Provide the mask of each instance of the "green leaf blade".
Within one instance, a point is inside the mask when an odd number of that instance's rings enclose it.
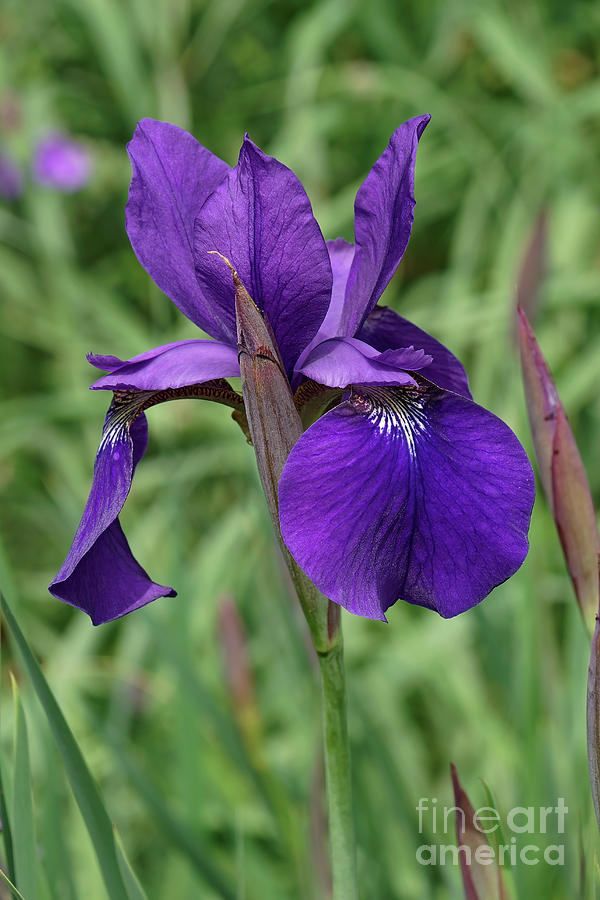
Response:
[[[0,593],[0,605],[9,631],[17,646],[23,662],[45,714],[64,763],[69,780],[95,850],[103,878],[110,900],[130,900],[123,879],[117,856],[112,826],[96,785],[75,739],[41,670],[4,596]]]
[[[12,818],[15,876],[16,883],[20,891],[30,900],[37,900],[37,857],[31,779],[29,746],[26,721],[16,682],[13,676],[12,681],[14,715],[15,719],[13,753],[13,779]]]

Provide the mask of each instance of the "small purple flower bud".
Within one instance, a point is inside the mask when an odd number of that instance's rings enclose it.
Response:
[[[92,162],[89,153],[82,144],[65,135],[56,133],[47,136],[40,140],[36,146],[32,168],[34,179],[40,184],[67,193],[75,192],[83,188],[89,180],[92,172]]]
[[[569,572],[584,621],[592,632],[599,602],[598,558],[600,546],[596,516],[586,473],[573,434],[549,369],[524,312],[519,308],[519,335],[523,375],[527,405],[540,476],[547,499],[553,514]]]
[[[21,195],[23,187],[23,175],[21,170],[15,161],[4,152],[0,152],[0,196],[7,200],[15,200]]]
[[[485,826],[479,818],[459,780],[456,767],[451,763],[451,774],[455,798],[457,841],[465,896],[466,900],[508,900],[509,896],[503,880],[501,870],[495,859],[495,852],[486,838],[486,830],[489,826]]]

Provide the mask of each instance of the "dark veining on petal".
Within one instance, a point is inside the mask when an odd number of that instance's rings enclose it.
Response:
[[[429,399],[427,387],[421,385],[397,388],[360,387],[352,386],[348,402],[352,405],[356,412],[367,417],[378,429],[380,433],[392,439],[400,436],[399,428],[407,443],[411,455],[416,457],[416,438],[427,430],[427,421],[425,410]]]
[[[244,405],[242,396],[231,388],[226,379],[217,379],[212,381],[175,388],[169,388],[157,391],[116,390],[106,417],[101,446],[108,442],[113,443],[124,429],[129,429],[138,416],[152,406],[172,400],[191,398],[208,400],[226,405],[240,413],[244,413]]]

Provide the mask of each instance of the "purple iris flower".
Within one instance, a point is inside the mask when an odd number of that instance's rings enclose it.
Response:
[[[21,195],[23,188],[23,175],[21,169],[13,159],[9,155],[0,150],[0,196],[8,200],[15,200]]]
[[[90,497],[69,554],[50,589],[55,596],[88,612],[95,624],[114,619],[158,597],[175,595],[172,589],[153,582],[132,556],[118,519],[147,442],[146,408],[166,399],[228,390],[227,378],[239,374],[232,274],[213,250],[230,260],[271,329],[296,400],[323,395],[328,410],[302,434],[287,460],[278,488],[281,536],[299,565],[327,597],[354,613],[379,620],[398,598],[453,616],[473,606],[518,569],[526,556],[535,485],[531,466],[517,438],[503,422],[472,400],[464,367],[441,343],[391,310],[377,304],[404,254],[413,224],[415,160],[418,142],[430,116],[419,116],[399,127],[357,193],[355,205],[355,245],[339,240],[325,242],[301,183],[287,167],[267,156],[246,136],[236,167],[230,168],[178,127],[151,120],[141,121],[128,148],[133,170],[126,216],[127,232],[140,263],[181,311],[214,339],[189,340],[159,347],[126,361],[106,356],[90,356],[90,363],[107,371],[91,388],[114,392],[98,452]]]
[[[33,175],[36,181],[40,184],[62,192],[69,193],[75,192],[83,188],[91,178],[92,164],[91,158],[87,150],[81,143],[66,135],[55,133],[44,137],[36,145],[32,167]]]

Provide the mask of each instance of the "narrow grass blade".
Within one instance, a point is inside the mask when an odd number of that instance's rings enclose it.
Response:
[[[9,889],[14,897],[18,900],[25,900],[24,896],[20,893],[16,886],[0,868],[0,879]]]
[[[0,766],[0,819],[2,823],[2,834],[6,864],[6,866],[9,878],[14,879],[14,852],[12,836],[11,820],[9,816],[6,800],[6,796]]]
[[[119,737],[107,731],[104,735],[111,745],[129,776],[134,787],[153,815],[169,842],[187,857],[208,885],[224,900],[235,900],[235,892],[227,883],[224,876],[220,873],[208,855],[204,853],[198,841],[168,809],[160,796],[131,758]]]
[[[510,900],[511,897],[516,897],[516,892],[513,871],[511,868],[510,855],[505,853],[499,848],[509,846],[509,841],[507,841],[504,830],[501,823],[501,818],[498,805],[494,794],[485,779],[481,779],[484,789],[488,806],[488,811],[496,813],[497,821],[497,827],[487,835],[488,839],[496,854],[496,858],[499,858],[499,853],[503,852],[503,857],[502,876],[505,893],[504,900]]]
[[[117,856],[111,822],[101,800],[98,789],[88,769],[80,749],[35,658],[4,597],[0,593],[0,604],[8,629],[18,648],[21,657],[46,716],[64,763],[70,783],[92,841],[110,900],[129,900],[122,876]]]
[[[68,791],[64,769],[59,753],[53,742],[49,729],[38,730],[38,739],[44,747],[44,765],[39,774],[40,785],[43,789],[43,801],[38,804],[37,828],[38,838],[43,850],[42,865],[47,881],[52,886],[53,900],[79,900],[75,880],[75,862],[78,858],[78,853],[70,838],[70,817],[65,814],[65,795]]]
[[[117,849],[117,856],[124,882],[126,884],[129,900],[148,900],[147,896],[136,875],[130,863],[117,828],[113,826],[115,841]]]
[[[37,855],[31,782],[30,759],[26,721],[16,681],[11,675],[12,681],[14,716],[15,720],[13,750],[12,822],[14,843],[15,882],[29,900],[37,900]]]
[[[498,820],[497,828],[490,832],[491,840],[491,844],[497,853],[500,845],[506,845],[507,843],[501,823],[497,805],[493,794],[489,786],[485,780],[481,778],[484,789],[488,806],[488,809],[496,813]]]

